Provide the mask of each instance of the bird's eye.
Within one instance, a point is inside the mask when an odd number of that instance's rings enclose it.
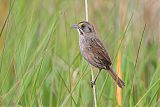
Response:
[[[83,24],[82,23],[81,28],[84,28],[86,26]]]

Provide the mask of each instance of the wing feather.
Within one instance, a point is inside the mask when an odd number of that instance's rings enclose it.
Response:
[[[95,58],[99,60],[99,63],[101,63],[103,67],[104,66],[107,67],[105,66],[110,66],[112,63],[108,54],[106,50],[100,40],[96,38],[92,38],[91,41],[91,45],[89,45],[93,47],[91,49],[94,54]]]

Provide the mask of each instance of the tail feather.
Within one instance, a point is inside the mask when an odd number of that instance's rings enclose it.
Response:
[[[112,68],[109,67],[109,73],[114,80],[120,88],[124,88],[122,87],[125,86],[124,82],[122,81],[112,69]]]

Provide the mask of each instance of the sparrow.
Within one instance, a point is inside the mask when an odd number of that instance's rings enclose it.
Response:
[[[117,75],[113,70],[111,67],[112,63],[110,58],[104,46],[98,37],[96,32],[92,24],[87,21],[82,21],[77,24],[75,24],[71,27],[78,29],[77,30],[79,34],[79,43],[80,51],[85,60],[89,63],[95,67],[99,69],[99,70],[94,80],[92,81],[91,82],[91,86],[94,87],[92,86],[96,84],[96,81],[102,69],[106,70],[110,74],[113,79],[121,89],[125,84],[124,83]]]

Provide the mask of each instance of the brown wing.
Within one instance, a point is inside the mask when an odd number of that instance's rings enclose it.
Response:
[[[91,64],[98,67],[104,69],[107,67],[109,67],[112,63],[108,54],[100,40],[96,38],[92,38],[90,44],[91,42],[90,47],[90,52],[91,50],[93,54],[89,56],[92,57],[90,59],[95,61],[91,61],[93,63],[94,62],[94,64]]]

